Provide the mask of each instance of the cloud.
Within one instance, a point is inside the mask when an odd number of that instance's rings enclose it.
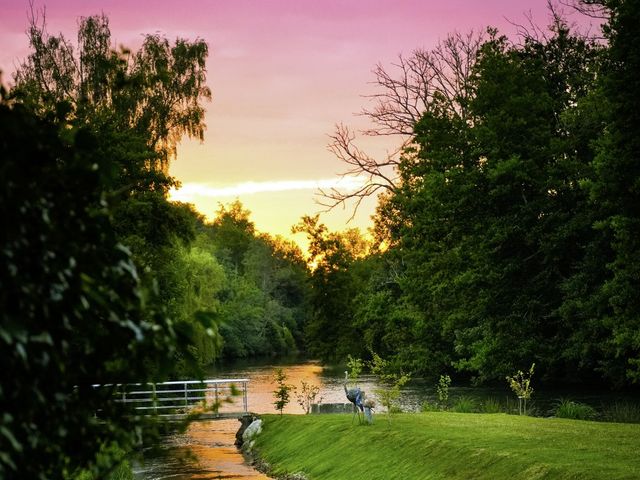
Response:
[[[352,191],[366,184],[367,180],[363,177],[352,176],[327,179],[305,180],[288,180],[253,182],[245,182],[227,186],[214,186],[209,183],[192,182],[183,184],[180,189],[170,189],[170,199],[177,201],[191,202],[195,197],[207,197],[211,198],[232,197],[262,193],[321,189],[326,190],[334,188],[344,191]]]

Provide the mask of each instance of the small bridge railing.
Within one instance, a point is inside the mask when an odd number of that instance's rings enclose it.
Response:
[[[176,417],[185,416],[196,412],[216,417],[240,416],[248,413],[248,404],[247,385],[249,380],[245,378],[238,379],[220,379],[171,381],[158,383],[144,383],[108,385],[94,384],[94,388],[108,387],[113,389],[115,401],[127,404],[140,415],[158,415]],[[236,401],[241,399],[243,409],[239,412]]]

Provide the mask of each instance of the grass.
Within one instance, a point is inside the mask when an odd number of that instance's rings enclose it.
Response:
[[[610,422],[631,423],[640,423],[640,407],[639,405],[627,402],[617,402],[612,405],[603,408],[603,412],[602,416],[605,420]]]
[[[469,396],[459,396],[456,400],[453,406],[452,411],[460,413],[472,413],[476,411],[477,407],[475,399]]]
[[[594,408],[586,404],[566,399],[560,399],[553,410],[556,417],[561,418],[580,420],[592,420],[596,418],[597,414]]]
[[[303,471],[309,480],[386,480],[400,478],[416,480],[489,480],[512,479],[557,480],[640,479],[640,457],[637,453],[640,442],[640,425],[612,424],[559,419],[548,419],[500,414],[465,414],[446,412],[395,415],[390,425],[379,417],[373,426],[352,425],[350,415],[264,416],[264,430],[257,440],[256,446],[262,459],[272,466],[273,475]]]
[[[502,408],[499,401],[495,398],[491,397],[486,399],[482,403],[482,413],[502,413]]]

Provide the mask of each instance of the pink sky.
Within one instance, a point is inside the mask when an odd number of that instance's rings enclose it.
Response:
[[[208,82],[213,92],[213,102],[206,105],[208,127],[204,143],[184,140],[170,170],[185,186],[185,193],[176,195],[194,203],[199,210],[211,217],[219,202],[228,203],[238,197],[252,213],[252,217],[260,231],[286,235],[303,214],[316,214],[321,208],[314,203],[314,181],[333,179],[343,168],[326,148],[329,135],[337,122],[364,127],[363,119],[354,115],[368,102],[362,95],[373,92],[371,69],[378,63],[388,66],[402,53],[408,55],[417,47],[431,48],[451,31],[464,33],[491,25],[512,36],[516,29],[508,22],[526,23],[524,14],[530,11],[538,25],[547,25],[546,0],[360,0],[276,0],[203,0],[163,1],[34,0],[37,10],[46,7],[48,31],[75,40],[77,17],[104,12],[109,18],[114,42],[134,48],[141,43],[141,34],[159,32],[170,38],[203,38],[209,43]],[[27,0],[0,0],[0,68],[7,83],[19,60],[27,55]],[[337,231],[354,225],[366,229],[375,204],[373,200],[365,204],[352,223],[345,224],[351,212],[338,211],[322,214],[322,220]],[[396,146],[393,139],[368,143],[370,150],[379,154]],[[235,188],[246,181],[253,184]]]

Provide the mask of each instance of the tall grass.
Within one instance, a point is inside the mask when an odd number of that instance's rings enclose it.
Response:
[[[453,411],[459,413],[472,413],[476,411],[476,402],[474,398],[464,395],[457,398],[453,406]]]
[[[615,402],[613,405],[603,406],[602,419],[608,422],[623,423],[640,423],[640,405],[628,402]]]
[[[498,399],[491,397],[488,398],[483,401],[481,411],[484,413],[494,414],[492,413],[502,413],[502,407]]]
[[[559,418],[562,418],[578,420],[593,420],[598,416],[594,408],[586,404],[562,398],[555,404],[554,415]]]
[[[421,408],[421,412],[433,412],[440,411],[440,409],[436,403],[428,402],[430,401],[426,400],[422,403]]]

